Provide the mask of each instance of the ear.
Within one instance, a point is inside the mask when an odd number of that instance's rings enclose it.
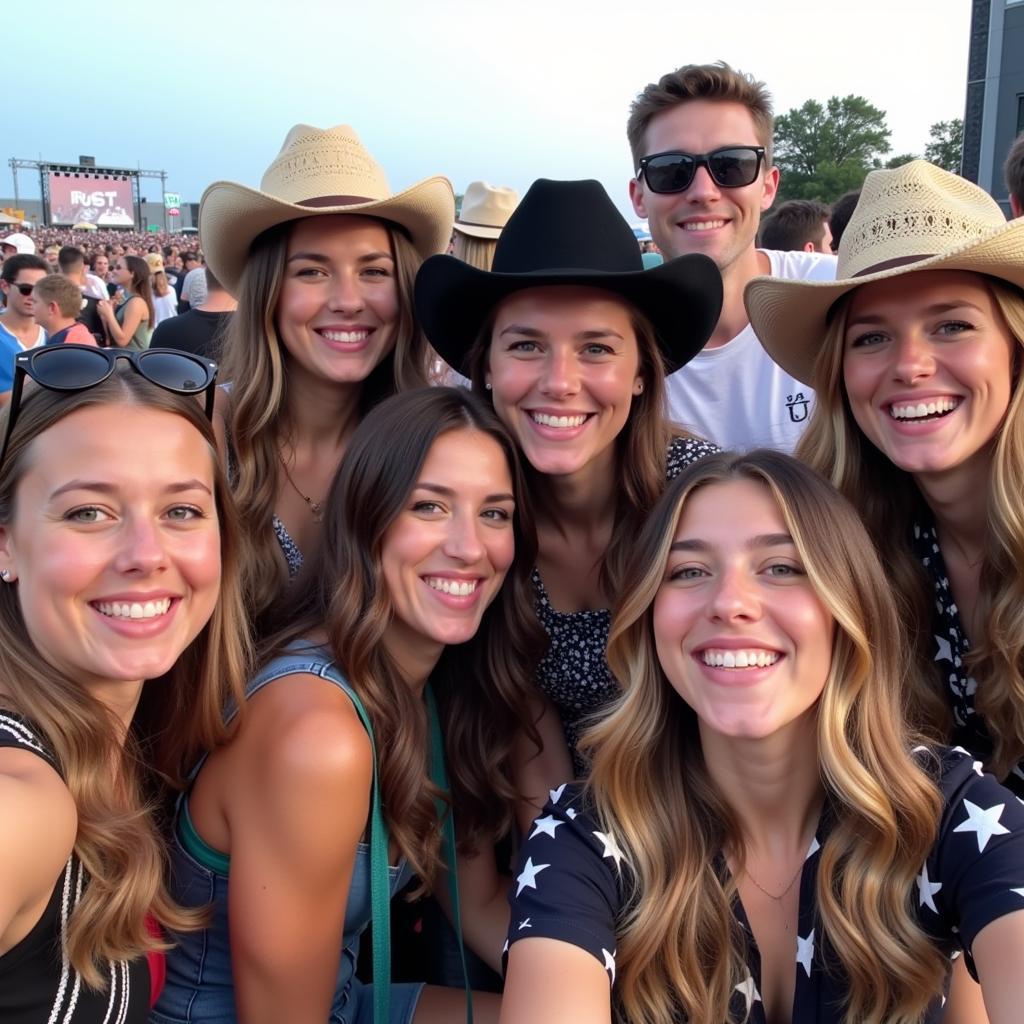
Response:
[[[780,172],[778,166],[773,166],[764,174],[763,190],[761,204],[761,212],[767,211],[773,204],[778,191],[780,178]]]
[[[1014,195],[1012,193],[1009,198],[1012,217],[1015,219],[1024,216],[1024,203]]]
[[[813,252],[817,251],[815,243],[809,241],[804,243],[802,250],[806,252]]]
[[[630,197],[634,210],[639,217],[647,219],[648,215],[646,209],[644,190],[643,185],[636,177],[630,179],[628,188]]]

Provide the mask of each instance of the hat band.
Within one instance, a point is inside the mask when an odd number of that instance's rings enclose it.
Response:
[[[489,228],[499,228],[502,226],[500,225],[482,222],[472,222],[465,220],[459,219],[454,222],[458,225],[475,226]]]
[[[852,278],[857,278],[918,262],[932,258],[937,254],[921,254],[895,258],[871,265],[863,269],[852,275]]]
[[[353,205],[378,201],[370,197],[351,195],[334,195],[320,197],[299,201],[295,205],[312,208]]]

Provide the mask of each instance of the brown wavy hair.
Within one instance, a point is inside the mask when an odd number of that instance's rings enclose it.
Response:
[[[845,298],[835,307],[814,368],[815,408],[796,455],[829,480],[856,506],[881,556],[899,598],[921,669],[914,710],[918,722],[932,734],[948,734],[951,724],[944,677],[940,677],[933,658],[932,618],[935,598],[932,583],[909,545],[913,524],[932,517],[911,475],[898,468],[866,438],[853,416],[843,380],[843,355],[849,298]],[[984,624],[983,634],[972,638],[966,668],[977,682],[975,706],[993,740],[993,752],[986,767],[1002,780],[1024,756],[1024,519],[1020,497],[1024,492],[1024,388],[1018,371],[1005,419],[992,445],[992,469],[989,483],[987,543],[980,569],[977,621]],[[1024,348],[1024,293],[994,278],[985,280],[1016,344]],[[1022,349],[1016,349],[1015,364],[1021,366]]]
[[[230,406],[226,426],[232,453],[232,487],[249,547],[245,560],[245,588],[252,615],[258,621],[289,583],[287,565],[271,524],[281,479],[280,449],[292,431],[288,413],[288,367],[290,358],[278,335],[275,316],[284,276],[288,240],[295,221],[265,231],[253,243],[241,281],[237,308],[228,327],[221,352],[221,379],[231,383]],[[422,259],[400,227],[384,220],[395,260],[399,307],[394,347],[363,382],[360,404],[361,416],[386,396],[428,384],[427,374],[433,353],[413,316],[412,286]]]
[[[628,419],[615,441],[617,496],[611,540],[602,560],[600,578],[603,589],[610,594],[616,593],[627,568],[633,559],[633,541],[642,523],[664,489],[667,469],[667,450],[672,438],[693,436],[683,429],[670,423],[664,415],[665,395],[665,372],[654,329],[647,317],[625,300],[609,293],[610,297],[617,298],[628,308],[639,354],[639,374],[644,384],[643,392],[633,397]],[[496,308],[485,323],[467,357],[467,362],[474,392],[493,405],[493,395],[485,386]],[[547,487],[545,477],[524,460],[524,470],[530,492],[543,515]]]
[[[742,455],[719,453],[686,468],[667,490],[641,532],[611,627],[607,659],[624,692],[609,715],[585,736],[583,746],[594,757],[589,787],[600,819],[626,852],[634,882],[618,931],[618,995],[622,1018],[638,1024],[667,1024],[681,1013],[693,1024],[730,1022],[729,998],[745,975],[745,937],[732,915],[737,883],[720,865],[723,851],[742,869],[745,854],[739,822],[710,777],[703,758],[696,716],[669,684],[658,662],[651,613],[683,507],[697,489],[740,478],[765,485],[778,504],[814,589],[836,620],[830,671],[817,706],[818,766],[834,825],[821,850],[816,893],[821,932],[849,980],[844,1019],[852,1024],[908,1024],[918,1021],[944,979],[944,961],[914,917],[915,880],[936,838],[942,801],[936,784],[909,753],[916,740],[904,728],[902,699],[907,672],[902,629],[883,568],[854,509],[824,481],[794,459],[768,450]]]
[[[536,539],[527,492],[513,441],[492,411],[467,390],[434,386],[390,397],[370,412],[356,431],[329,496],[324,542],[316,563],[306,568],[291,590],[276,635],[265,644],[265,657],[271,657],[294,639],[325,631],[335,660],[365,705],[374,731],[384,815],[392,838],[428,889],[440,865],[437,798],[450,799],[430,783],[427,770],[428,737],[425,704],[403,679],[382,641],[394,614],[381,571],[382,542],[389,527],[406,505],[435,439],[452,430],[471,429],[494,439],[503,451],[513,480],[515,560],[498,595],[485,612],[477,635],[467,643],[446,647],[430,679],[438,703],[460,848],[470,851],[480,839],[502,836],[511,827],[511,803],[518,795],[511,781],[510,762],[514,739],[524,728],[539,750],[540,741],[527,710],[534,668],[544,651],[545,638],[534,612],[530,573],[536,557]]]
[[[108,708],[69,677],[56,670],[32,642],[23,618],[16,584],[0,587],[0,687],[5,707],[26,717],[42,735],[74,800],[78,820],[74,850],[89,875],[88,886],[69,920],[68,958],[87,985],[98,990],[108,983],[102,960],[133,959],[151,950],[170,948],[147,932],[145,917],[150,911],[168,930],[190,930],[202,925],[202,913],[178,907],[164,887],[165,851],[155,820],[161,793],[167,785],[180,786],[193,759],[227,739],[221,711],[227,699],[240,700],[250,665],[245,615],[239,576],[238,523],[219,462],[211,426],[195,398],[172,394],[120,366],[110,378],[91,389],[70,393],[34,388],[25,396],[0,473],[0,524],[9,525],[15,512],[18,486],[30,462],[32,441],[55,423],[81,408],[111,404],[124,406],[127,423],[133,406],[162,410],[185,418],[203,435],[215,465],[215,498],[220,527],[222,572],[219,596],[212,618],[165,676],[145,682],[137,712],[122,748],[123,727]],[[109,769],[119,765],[116,783]]]

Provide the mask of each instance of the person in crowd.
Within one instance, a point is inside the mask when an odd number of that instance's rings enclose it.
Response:
[[[112,345],[139,351],[148,349],[155,322],[155,314],[151,286],[151,274],[146,260],[137,256],[123,255],[115,258],[111,268],[111,278],[119,287],[121,299],[116,309],[110,300],[101,301],[97,307]]]
[[[644,88],[632,104],[627,130],[635,174],[629,186],[635,212],[648,221],[650,232],[666,260],[688,253],[703,253],[715,261],[723,277],[724,299],[720,319],[705,348],[667,380],[670,418],[722,447],[740,449],[763,445],[791,452],[806,425],[814,394],[772,362],[750,325],[743,304],[743,286],[756,275],[768,273],[780,278],[833,279],[835,258],[815,253],[758,250],[755,241],[762,214],[773,205],[779,182],[779,169],[772,164],[773,117],[770,97],[763,83],[721,64],[684,66]]]
[[[761,280],[748,286],[747,301],[753,323],[770,354],[798,378],[815,386],[820,402],[798,454],[835,484],[861,513],[905,609],[922,677],[934,683],[913,696],[919,722],[961,744],[1019,795],[1024,796],[1024,634],[1020,595],[1024,582],[1024,532],[1019,513],[1024,464],[1020,370],[1024,340],[1024,221],[1007,222],[995,201],[974,184],[919,159],[897,169],[870,172],[844,238],[837,282],[800,288]]]
[[[860,196],[860,189],[848,191],[832,204],[829,222],[832,251],[838,253],[840,243],[843,234],[856,206]]]
[[[36,251],[35,243],[31,237],[23,232],[15,232],[0,239],[0,251],[5,259],[15,255],[35,255]]]
[[[760,234],[760,243],[763,248],[780,251],[800,251],[832,254],[832,239],[829,221],[831,212],[829,207],[817,200],[806,200],[794,199],[780,204],[762,223]]]
[[[105,251],[100,251],[94,255],[90,264],[94,275],[99,279],[104,282],[108,281],[109,269],[109,257]]]
[[[187,311],[188,305],[184,304],[182,294],[186,278],[194,271],[201,269],[202,263],[198,253],[190,250],[184,253],[182,257],[182,268],[175,286],[179,302],[179,314]]]
[[[60,273],[59,260],[59,252],[61,247],[56,244],[47,244],[44,250],[44,257],[49,267],[50,273]]]
[[[151,278],[152,298],[154,309],[154,322],[155,326],[177,315],[177,305],[175,293],[166,275],[162,258],[159,253],[149,253],[145,259],[150,270]]]
[[[494,186],[482,181],[473,181],[466,188],[459,214],[455,221],[450,254],[481,270],[490,270],[498,237],[518,203],[519,197],[514,189],[504,186]]]
[[[51,274],[42,278],[35,284],[32,295],[33,301],[33,318],[46,333],[46,344],[51,345],[67,343],[97,346],[97,341],[85,325],[77,319],[81,311],[83,296],[75,283],[61,274]]]
[[[189,253],[185,261],[185,273],[179,298],[179,303],[182,312],[187,312],[191,308],[196,308],[205,301],[206,295],[204,268],[201,256],[197,253]]]
[[[13,380],[13,361],[16,354],[41,345],[45,342],[46,332],[34,319],[34,307],[33,290],[36,283],[48,274],[48,266],[43,258],[32,254],[17,254],[6,259],[0,267],[0,292],[3,298],[4,310],[0,317],[0,396],[5,396],[10,392]]]
[[[670,427],[663,414],[665,376],[698,353],[715,326],[721,302],[721,277],[709,258],[693,254],[644,272],[634,234],[597,181],[560,182],[541,179],[533,184],[499,238],[492,273],[475,269],[448,255],[427,260],[416,279],[416,310],[432,344],[451,367],[470,378],[475,391],[488,397],[522,451],[538,516],[539,555],[532,577],[537,612],[552,642],[535,680],[541,692],[556,705],[577,773],[585,768],[576,748],[581,719],[611,701],[618,691],[604,661],[610,604],[631,559],[636,530],[670,477],[714,448]],[[545,764],[533,766],[544,786],[533,784],[531,796],[560,781]]]
[[[944,1019],[943,992],[953,959],[962,952],[981,981],[990,1024],[1018,1022],[1024,983],[1024,808],[964,751],[926,744],[904,725],[901,705],[911,663],[888,576],[855,510],[820,477],[788,455],[762,449],[748,454],[721,453],[690,467],[669,487],[636,541],[611,630],[608,656],[624,694],[611,713],[586,735],[594,764],[587,788],[560,786],[523,846],[510,926],[502,1024],[607,1024],[614,1019],[646,1024],[790,1021],[820,1024],[932,1024]]]
[[[442,841],[442,820],[454,818],[463,931],[468,943],[496,967],[508,921],[506,893],[486,855],[466,856],[511,827],[508,763],[522,723],[532,660],[542,638],[531,608],[529,570],[536,541],[513,441],[484,402],[465,389],[437,387],[395,395],[375,407],[359,425],[328,497],[324,544],[317,562],[306,567],[279,612],[279,631],[265,643],[265,665],[248,686],[246,714],[230,743],[203,761],[178,809],[172,858],[175,896],[188,905],[212,904],[210,926],[200,935],[184,936],[169,958],[167,986],[153,1024],[198,1020],[211,1024],[274,1022],[369,1021],[377,990],[362,984],[353,972],[357,939],[372,917],[375,932],[382,922],[370,899],[374,842],[389,846],[388,889],[393,895],[417,874],[420,890],[445,891],[444,877],[455,856],[454,842]],[[373,1020],[421,1024],[465,1019],[465,992],[397,984],[390,988],[390,1014]],[[497,996],[476,995],[474,1020],[497,1020]]]
[[[1017,138],[1011,147],[1004,166],[1004,175],[1007,185],[1011,215],[1014,218],[1024,217],[1024,131]]]
[[[106,335],[102,319],[98,310],[98,303],[108,298],[106,283],[95,275],[86,271],[86,260],[82,250],[74,246],[62,246],[59,252],[58,261],[61,273],[78,287],[82,298],[81,306],[76,318],[82,322],[93,336],[98,344],[106,344]]]
[[[164,885],[165,849],[151,810],[166,784],[181,782],[183,767],[226,737],[220,709],[231,694],[240,696],[249,667],[238,561],[239,534],[208,419],[195,396],[206,389],[210,411],[215,367],[182,354],[125,365],[123,352],[57,346],[21,355],[0,458],[0,812],[0,1017],[6,1024],[144,1022],[162,977],[164,941],[158,926],[184,931],[201,925],[203,914],[176,904]]]
[[[215,277],[209,267],[204,267],[207,289],[207,297],[201,306],[162,322],[154,332],[151,344],[155,347],[168,347],[219,360],[221,343],[238,304]]]
[[[455,200],[447,178],[433,177],[392,195],[382,170],[348,125],[322,130],[301,124],[292,129],[257,190],[228,181],[209,186],[201,202],[202,241],[210,269],[239,303],[223,345],[223,375],[232,388],[220,407],[235,493],[251,545],[248,592],[256,618],[276,600],[320,538],[327,490],[355,427],[375,402],[397,391],[425,384],[430,353],[412,313],[412,282],[423,257],[443,251],[450,236]]]

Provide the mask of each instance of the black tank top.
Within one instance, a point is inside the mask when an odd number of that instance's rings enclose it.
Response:
[[[108,962],[100,968],[106,979],[106,988],[98,993],[88,989],[66,956],[66,937],[68,920],[82,896],[88,877],[79,859],[72,853],[57,881],[50,899],[40,919],[23,939],[0,957],[0,1020],[5,1024],[45,1024],[49,1021],[71,1024],[144,1024],[148,1015],[150,996],[149,970],[145,956],[130,962]],[[16,747],[31,751],[60,772],[59,766],[36,730],[20,716],[0,709],[0,747]]]

